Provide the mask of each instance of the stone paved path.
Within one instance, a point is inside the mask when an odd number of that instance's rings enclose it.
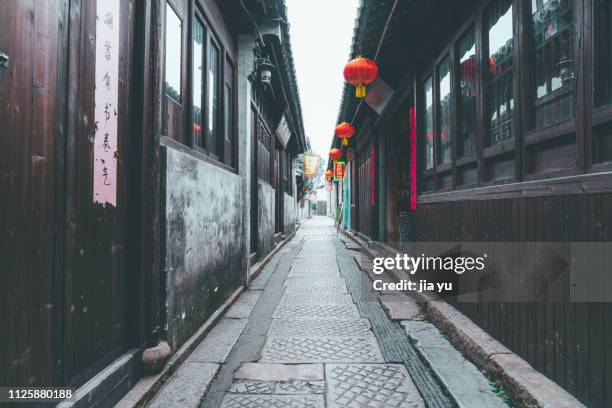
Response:
[[[247,374],[238,371],[238,376],[227,390],[222,400],[222,408],[254,407],[423,407],[424,403],[409,376],[405,367],[400,364],[386,364],[368,319],[362,318],[339,272],[333,241],[338,239],[330,219],[321,217],[312,220],[302,226],[295,239],[304,241],[293,259],[284,286],[284,292],[272,315],[264,346]],[[307,366],[316,373],[310,376],[299,372]]]
[[[262,272],[151,401],[149,407],[261,408],[342,407],[449,407],[490,408],[503,406],[479,371],[449,344],[433,325],[424,320],[417,306],[404,295],[374,293],[367,271],[361,271],[358,265],[370,262],[338,236],[329,217],[315,217],[303,224],[294,237],[271,259]]]

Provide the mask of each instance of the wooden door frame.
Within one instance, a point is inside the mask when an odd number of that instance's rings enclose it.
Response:
[[[134,138],[128,142],[129,147],[123,160],[128,160],[127,182],[131,187],[127,198],[126,219],[133,220],[126,228],[126,241],[129,246],[126,255],[126,269],[135,272],[127,278],[126,287],[125,311],[130,314],[126,317],[125,347],[143,350],[158,340],[162,325],[160,290],[160,245],[161,189],[159,136],[161,132],[161,109],[163,53],[162,41],[165,0],[154,0],[145,2],[137,2],[131,18],[135,23],[122,34],[130,35],[133,42],[128,40],[131,65],[129,74],[133,79],[129,84],[130,108],[126,128]],[[65,137],[65,144],[56,148],[56,154],[64,163],[63,174],[56,174],[56,185],[62,200],[57,209],[67,218],[73,209],[67,181],[69,177],[68,158],[74,155],[71,139],[76,137],[78,127],[79,93],[82,86],[78,84],[78,69],[81,51],[78,45],[83,34],[83,17],[81,13],[65,12],[69,23],[62,26],[68,27],[63,33],[62,48],[58,47],[58,66],[65,58],[66,62],[58,72],[58,97],[64,100],[57,118],[58,138]],[[59,304],[65,304],[65,297],[68,290],[64,261],[69,255],[66,240],[70,238],[70,232],[62,217],[62,227],[58,233],[57,261],[55,266],[54,289]],[[66,351],[66,311],[59,307],[55,311],[58,328],[54,336],[54,349],[62,357]],[[71,380],[66,366],[57,364],[55,373],[62,384]],[[82,8],[83,0],[65,0],[66,10],[78,10]],[[82,384],[82,379],[76,379],[76,385]]]
[[[135,316],[138,323],[135,327],[134,338],[140,350],[158,344],[163,333],[163,308],[161,271],[161,218],[163,213],[160,199],[162,192],[160,137],[162,129],[163,73],[165,52],[163,43],[165,26],[165,0],[151,0],[144,2],[137,2],[135,37],[134,79],[140,78],[134,85],[133,93],[135,105],[132,123],[135,135],[139,135],[139,185],[137,202],[139,212],[137,233],[139,238],[136,298],[135,302],[138,306]]]

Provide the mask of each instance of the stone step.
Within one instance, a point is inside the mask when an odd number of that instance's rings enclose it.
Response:
[[[424,320],[419,306],[416,301],[403,294],[393,294],[391,295],[381,295],[379,299],[385,311],[391,320]]]
[[[408,320],[401,322],[411,340],[414,341],[416,350],[427,363],[455,401],[459,408],[500,408],[508,406],[493,391],[489,382],[480,371],[446,340],[434,325],[425,321]]]

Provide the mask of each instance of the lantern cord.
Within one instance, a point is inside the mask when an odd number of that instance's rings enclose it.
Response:
[[[379,53],[381,48],[384,41],[385,36],[391,20],[394,14],[396,7],[398,3],[398,0],[395,0],[390,11],[387,19],[376,50],[373,60],[376,62]],[[360,108],[363,102],[363,99],[361,99],[358,105],[352,120],[351,121],[351,125],[355,120]]]
[[[240,4],[244,10],[251,20],[254,26],[260,41],[262,47],[265,46],[265,43],[262,35],[258,25],[255,19],[247,8],[244,3],[244,0],[240,0]]]
[[[391,9],[384,28],[374,57],[375,62],[377,58],[383,42],[391,20],[395,11],[396,7],[398,3],[398,0],[395,0]]]

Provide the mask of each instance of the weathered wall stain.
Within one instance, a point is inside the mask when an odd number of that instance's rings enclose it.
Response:
[[[275,219],[275,190],[267,183],[260,180],[258,182],[258,202],[259,206],[258,213],[258,241],[259,257],[261,258],[271,251],[274,247]]]
[[[293,196],[292,196],[284,192],[284,233],[287,234],[291,233],[294,230],[296,221],[296,204]]]
[[[165,211],[166,232],[165,265],[167,302],[166,311],[168,341],[173,349],[178,348],[242,282],[243,273],[241,269],[244,253],[242,238],[242,207],[245,201],[241,192],[241,179],[238,175],[167,146],[162,152],[166,157],[166,206]]]

